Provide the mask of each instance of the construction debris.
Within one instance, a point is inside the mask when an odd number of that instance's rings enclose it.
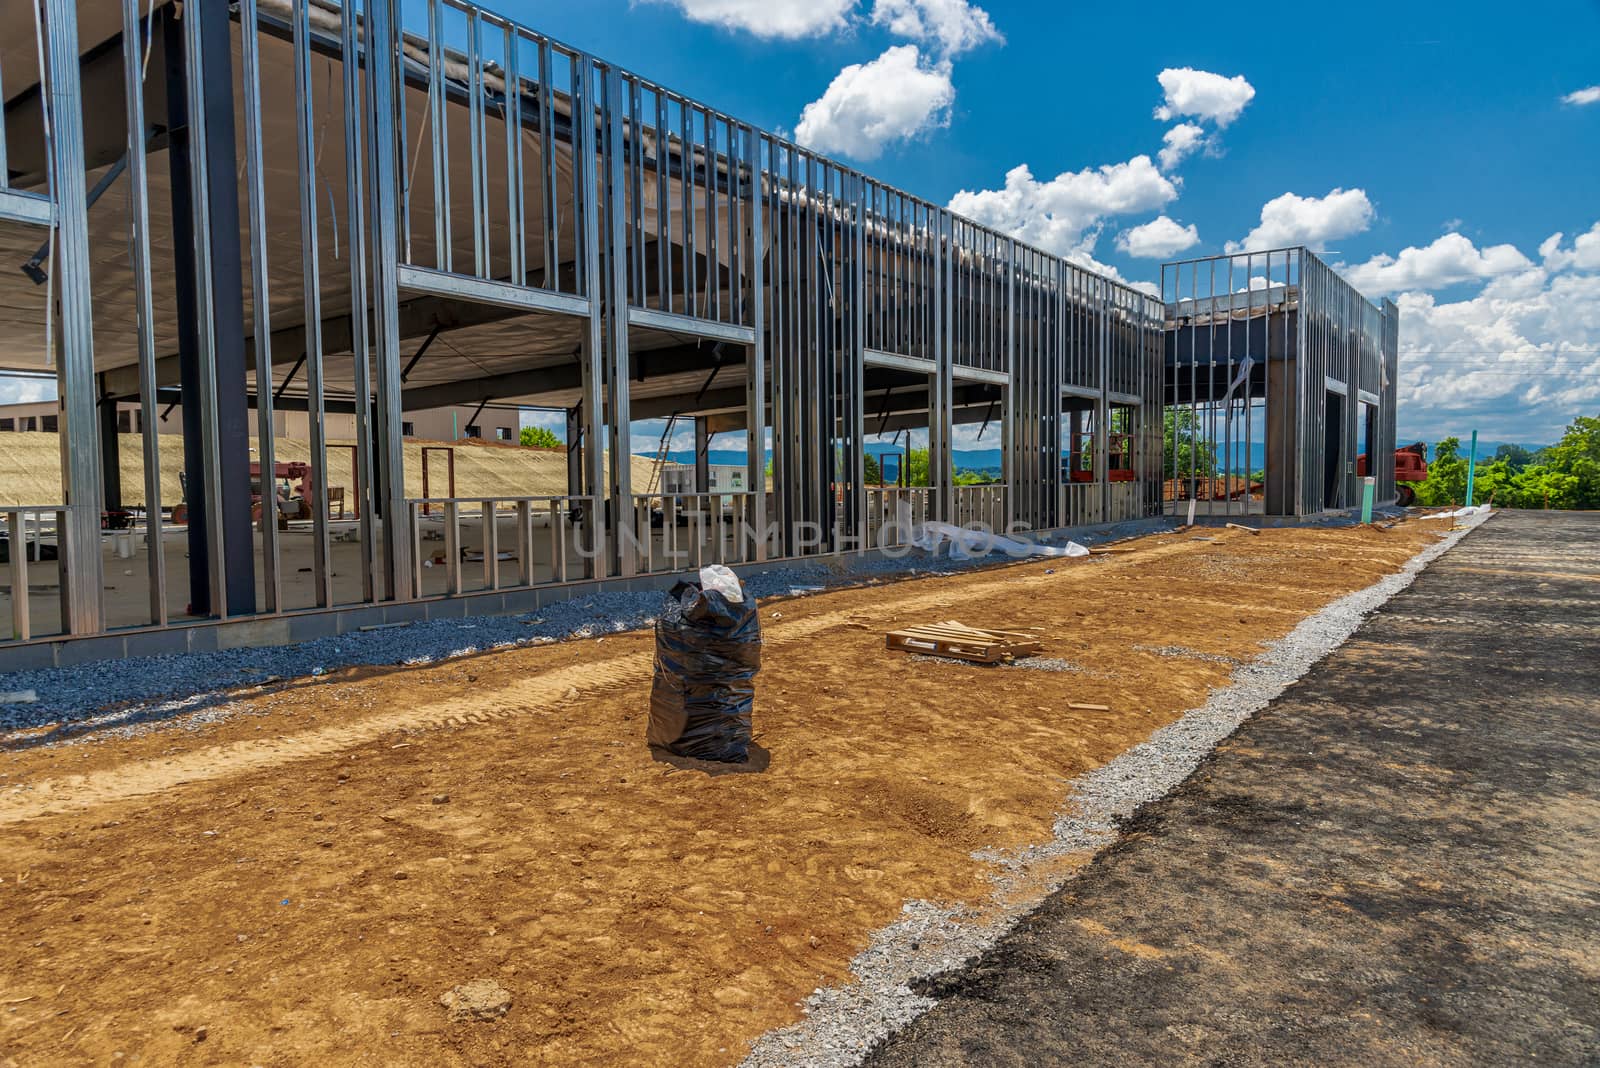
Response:
[[[970,628],[954,620],[940,623],[919,625],[889,632],[886,636],[886,649],[953,658],[977,663],[996,664],[1021,656],[1039,652],[1043,645],[1035,635],[1001,630]]]
[[[985,556],[997,552],[1016,558],[1034,556],[1057,557],[1083,557],[1090,552],[1084,546],[1069,541],[1063,546],[1046,545],[1018,538],[1007,537],[984,529],[971,529],[938,522],[927,522],[913,530],[911,545],[933,554],[945,550],[952,559],[966,559]]]
[[[1259,535],[1261,532],[1260,528],[1229,522],[1225,524],[1226,528],[1239,530],[1254,535]]]

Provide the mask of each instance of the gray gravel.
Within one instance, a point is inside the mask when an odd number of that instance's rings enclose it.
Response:
[[[1166,658],[1174,658],[1191,659],[1233,666],[1243,663],[1239,658],[1220,654],[1212,654],[1179,645],[1152,646],[1148,645],[1133,645],[1134,650],[1148,652]]]
[[[999,865],[989,922],[973,922],[974,912],[915,900],[903,906],[901,919],[875,933],[871,944],[851,964],[856,981],[845,987],[816,988],[803,1006],[804,1022],[765,1034],[742,1063],[743,1068],[841,1068],[859,1063],[873,1046],[932,1007],[933,999],[912,992],[912,982],[958,968],[989,948],[1066,879],[1059,877],[1025,879],[1047,860],[1104,849],[1116,839],[1120,825],[1142,805],[1164,796],[1189,776],[1211,749],[1350,636],[1369,614],[1411,583],[1419,572],[1487,517],[1478,515],[1417,555],[1399,572],[1336,601],[1306,620],[1256,659],[1235,668],[1228,686],[1213,690],[1207,702],[1103,766],[1068,783],[1067,803],[1049,843],[1013,852],[984,851],[974,855]],[[1015,893],[1020,886],[1030,887],[1025,899]]]
[[[322,676],[342,667],[419,665],[492,650],[651,627],[666,599],[662,591],[606,592],[544,606],[529,614],[421,621],[403,626],[322,638],[291,645],[93,662],[70,667],[0,673],[0,694],[34,690],[37,696],[33,703],[0,704],[0,746],[53,744],[86,733],[137,733],[182,715],[185,727],[196,728],[234,714],[228,697],[240,689]],[[795,563],[746,578],[746,586],[761,599],[918,576],[954,573],[1006,562],[999,553],[980,560],[957,560],[917,550],[900,557],[828,557]],[[1091,528],[1072,535],[1081,544],[1096,544],[1171,528],[1172,520],[1154,519]],[[1059,537],[1040,541],[1059,544],[1067,539]]]
[[[1001,666],[1016,669],[1071,673],[1084,673],[1085,669],[1081,666],[1061,658],[1036,657],[1020,657],[1006,663]]]

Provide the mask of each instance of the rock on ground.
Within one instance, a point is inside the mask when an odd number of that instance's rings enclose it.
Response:
[[[512,1003],[512,995],[497,983],[488,979],[474,979],[453,988],[442,995],[439,999],[453,1022],[466,1022],[498,1019],[508,1012]]]

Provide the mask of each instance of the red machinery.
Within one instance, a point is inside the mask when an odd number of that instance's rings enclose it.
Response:
[[[1408,506],[1415,502],[1415,493],[1410,483],[1418,483],[1426,480],[1428,473],[1426,458],[1427,445],[1419,442],[1396,450],[1394,455],[1397,502],[1400,506]],[[1357,456],[1357,476],[1366,477],[1368,473],[1368,456],[1364,453]]]
[[[312,493],[312,472],[309,464],[302,462],[278,462],[274,464],[273,477],[278,486],[275,495],[280,502],[278,512],[281,521],[288,518],[309,518]],[[249,472],[253,485],[258,485],[261,474],[261,463],[252,461],[249,466]],[[252,519],[261,519],[261,496],[257,493],[252,495]]]
[[[1108,453],[1107,472],[1107,482],[1136,482],[1136,474],[1131,466],[1132,458],[1131,435],[1126,433],[1113,433],[1108,435],[1107,446]],[[1095,474],[1092,467],[1094,451],[1094,433],[1083,433],[1078,443],[1079,447],[1072,450],[1068,481],[1079,483],[1091,483],[1095,481]],[[1086,458],[1090,466],[1081,466]]]
[[[289,519],[308,519],[312,517],[311,503],[313,486],[311,465],[305,462],[275,462],[272,476],[277,484],[278,518],[280,528]],[[188,519],[186,477],[180,472],[179,479],[185,498],[172,509],[171,523],[184,524]],[[344,487],[330,487],[328,493],[330,508],[336,503],[339,507],[339,519],[344,517]],[[252,521],[260,521],[263,512],[260,493],[252,493]],[[258,486],[261,475],[260,462],[253,461],[248,465],[252,487]]]

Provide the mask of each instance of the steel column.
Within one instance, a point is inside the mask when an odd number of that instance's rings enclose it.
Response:
[[[372,118],[371,159],[373,282],[372,288],[376,383],[372,499],[381,503],[382,586],[388,598],[401,600],[421,593],[410,588],[412,541],[406,530],[406,504],[401,387],[397,228],[402,215],[398,175],[402,155],[396,137],[399,86],[396,71],[399,60],[401,27],[394,0],[367,0],[367,80]]]
[[[46,53],[44,77],[48,80],[51,191],[56,213],[56,248],[53,268],[58,280],[60,326],[58,384],[61,407],[58,424],[65,519],[61,548],[63,620],[66,631],[77,635],[98,632],[103,626],[102,602],[103,570],[100,531],[101,475],[99,454],[94,444],[96,394],[93,343],[93,312],[87,215],[87,196],[75,0],[45,0]],[[13,559],[21,542],[12,537]]]

